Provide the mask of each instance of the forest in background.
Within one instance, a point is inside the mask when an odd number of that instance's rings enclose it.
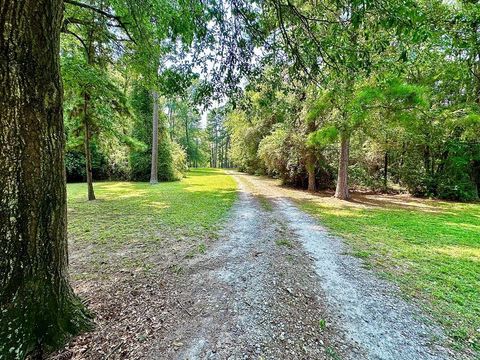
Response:
[[[74,21],[66,20],[66,35],[62,37],[61,58],[65,92],[64,114],[67,138],[66,166],[68,181],[86,180],[86,148],[90,150],[94,180],[113,179],[147,181],[150,175],[152,136],[152,88],[159,89],[159,181],[179,180],[189,166],[236,167],[246,172],[279,177],[287,184],[311,190],[337,188],[336,197],[349,198],[348,187],[378,191],[407,191],[415,195],[466,201],[477,200],[480,177],[480,57],[478,26],[479,9],[475,2],[414,1],[407,3],[372,3],[367,6],[362,2],[323,2],[321,6],[277,1],[260,8],[255,2],[233,2],[227,9],[229,14],[219,28],[229,40],[230,57],[219,59],[208,54],[205,67],[211,72],[209,80],[199,77],[192,62],[172,44],[165,45],[155,86],[149,86],[142,68],[136,69],[130,53],[124,48],[128,39],[122,39],[101,14],[72,6]],[[201,124],[201,112],[216,97],[226,104],[209,110],[206,124]],[[192,40],[203,51],[211,45],[197,39]],[[86,121],[90,139],[86,140]],[[181,64],[172,70],[171,63]]]
[[[308,73],[317,72],[316,63],[319,57],[327,64],[314,81],[298,81],[292,74],[291,67],[284,67],[282,52],[273,50],[234,107],[229,107],[225,125],[232,138],[232,160],[244,171],[278,176],[286,183],[310,189],[337,187],[336,197],[348,198],[348,185],[377,191],[406,190],[415,195],[467,201],[477,199],[480,180],[480,63],[479,6],[475,1],[435,2],[420,2],[402,3],[389,2],[390,9],[379,7],[364,8],[361,2],[339,17],[340,10],[335,2],[314,6],[289,3],[276,6],[285,53],[292,52],[291,61]]]

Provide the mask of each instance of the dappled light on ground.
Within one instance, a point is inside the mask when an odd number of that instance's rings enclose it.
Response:
[[[480,262],[480,248],[457,247],[455,246],[448,246],[444,247],[434,248],[432,250],[437,252],[443,254],[456,258],[460,258],[477,262]]]
[[[235,186],[234,181],[217,170],[193,170],[186,178],[179,182],[161,183],[153,186],[147,183],[105,182],[95,184],[97,200],[89,203],[85,198],[86,184],[68,184],[69,212],[72,216],[69,224],[69,234],[71,238],[79,241],[85,239],[91,240],[93,234],[94,239],[105,239],[114,242],[121,242],[139,234],[151,236],[162,227],[169,226],[179,226],[178,233],[197,231],[215,226],[217,222],[235,199]]]

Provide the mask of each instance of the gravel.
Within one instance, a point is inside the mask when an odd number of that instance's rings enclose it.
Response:
[[[348,353],[361,354],[354,345],[345,340],[342,334],[334,328],[332,319],[328,316],[323,302],[324,296],[319,286],[318,278],[315,273],[312,260],[305,256],[305,250],[293,238],[289,228],[284,225],[284,220],[255,196],[240,182],[239,198],[232,211],[228,223],[220,234],[218,240],[208,248],[206,254],[190,260],[177,295],[180,302],[190,314],[178,319],[175,327],[159,341],[147,358],[176,359],[329,359],[342,358]]]
[[[405,360],[461,358],[444,346],[446,337],[442,330],[414,305],[407,302],[402,298],[398,288],[364,267],[361,259],[349,255],[350,250],[340,238],[331,235],[328,230],[307,214],[297,208],[292,201],[285,197],[269,183],[259,178],[237,174],[235,176],[248,184],[251,189],[260,195],[269,196],[275,213],[292,232],[294,237],[301,243],[306,251],[314,260],[314,267],[324,297],[323,301],[329,314],[338,330],[342,332],[350,343],[356,345],[364,354],[361,358],[372,359],[401,359]],[[347,358],[358,359],[358,353],[346,353]]]

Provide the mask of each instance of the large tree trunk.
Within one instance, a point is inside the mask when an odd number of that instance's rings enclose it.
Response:
[[[153,97],[153,123],[152,146],[151,170],[150,184],[158,184],[158,136],[159,118],[158,99],[158,95],[156,91],[153,91],[152,95]]]
[[[346,200],[350,198],[348,186],[348,171],[349,153],[349,149],[350,137],[348,133],[342,132],[341,135],[341,142],[339,163],[337,183],[335,197],[339,199]]]
[[[90,322],[80,301],[74,294],[68,280],[67,269],[68,263],[66,229],[66,180],[64,162],[64,134],[62,110],[62,88],[59,69],[59,40],[63,9],[62,0],[19,0],[0,2],[0,210],[0,359],[24,358],[27,353],[35,352],[38,358],[42,353],[60,345],[69,337],[86,328]]]
[[[83,108],[84,116],[84,147],[86,167],[86,173],[88,192],[88,201],[95,200],[93,185],[92,157],[91,156],[90,142],[91,136],[90,125],[88,115],[88,108],[89,96],[86,92],[84,95],[84,110]]]

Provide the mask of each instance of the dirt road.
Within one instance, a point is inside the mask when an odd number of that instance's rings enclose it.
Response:
[[[361,260],[348,255],[348,250],[341,240],[332,236],[317,221],[298,209],[288,197],[287,193],[270,180],[231,172],[239,185],[239,198],[224,229],[217,240],[203,256],[191,259],[186,268],[186,283],[178,290],[177,301],[184,313],[150,351],[149,358],[182,359],[443,359],[455,358],[453,354],[441,346],[444,336],[441,330],[432,325],[427,325],[427,320],[416,307],[403,301],[397,289],[362,266]]]

